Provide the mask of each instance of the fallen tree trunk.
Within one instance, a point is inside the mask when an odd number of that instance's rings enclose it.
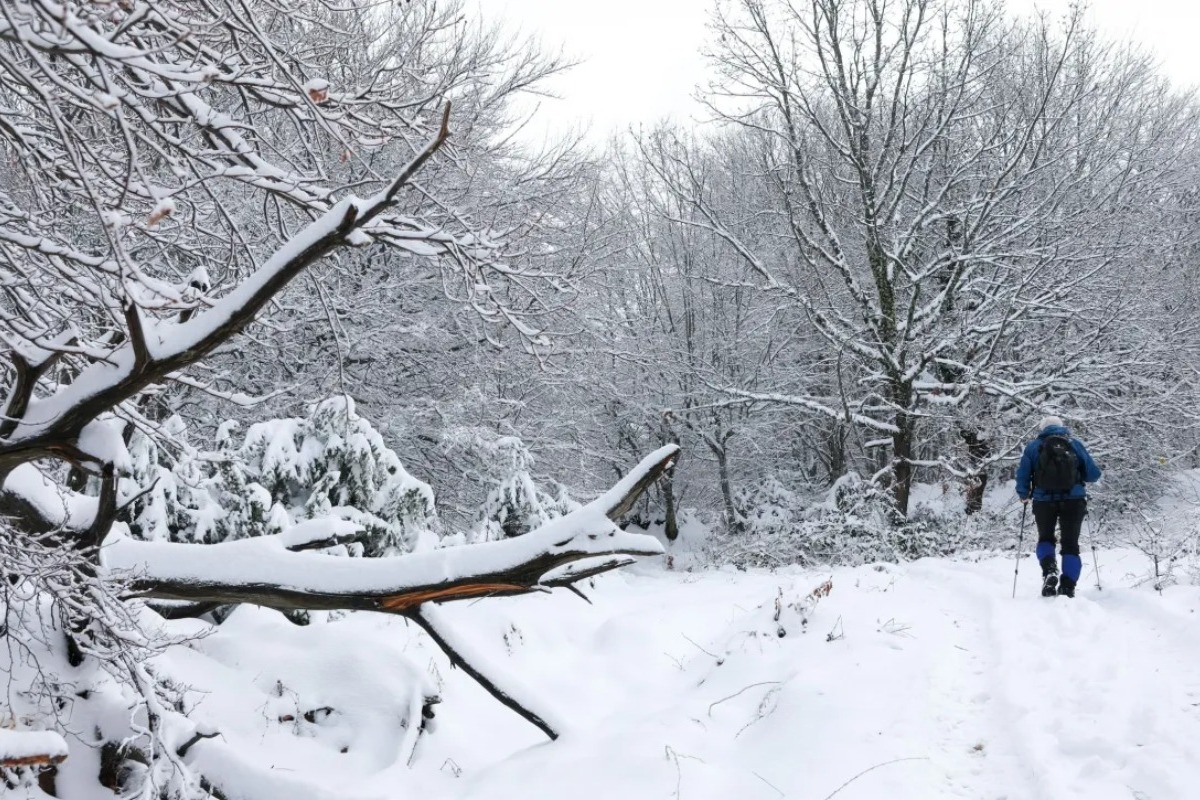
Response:
[[[366,610],[412,616],[423,603],[520,594],[562,586],[630,563],[629,557],[661,554],[661,544],[651,536],[624,532],[612,522],[677,459],[678,447],[671,445],[652,453],[613,488],[588,505],[520,537],[390,558],[352,559],[304,551],[306,541],[336,538],[354,526],[337,520],[309,523],[298,543],[293,532],[212,545],[198,545],[140,541],[114,534],[101,548],[101,564],[108,575],[127,580],[132,596],[152,599],[221,604],[249,603],[284,610]]]

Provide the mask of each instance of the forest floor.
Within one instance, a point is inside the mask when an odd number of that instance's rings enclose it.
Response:
[[[181,688],[188,716],[199,730],[217,734],[192,746],[187,762],[219,784],[229,800],[401,800],[710,800],[941,800],[1175,800],[1200,796],[1200,588],[1185,580],[1156,592],[1147,559],[1133,550],[1105,549],[1098,553],[1103,589],[1098,589],[1090,551],[1076,599],[1040,597],[1037,564],[1023,557],[1016,600],[1012,598],[1013,559],[994,555],[826,570],[672,571],[655,558],[582,587],[592,604],[566,592],[448,604],[442,614],[477,665],[503,685],[520,684],[544,717],[566,721],[567,729],[552,742],[454,668],[419,629],[398,618],[361,612],[296,627],[275,612],[244,605],[218,628],[193,619],[166,626],[187,639],[158,656],[152,668]],[[113,796],[94,781],[99,758],[87,746],[75,748],[59,775],[59,797],[89,800]],[[421,736],[410,764],[404,756],[415,732],[404,728],[418,684],[441,695],[433,732]],[[96,737],[78,710],[62,724],[85,744]]]
[[[1040,597],[1036,562],[1023,558],[1017,598],[1012,599],[1012,559],[939,560],[818,572],[668,572],[651,565],[597,581],[590,606],[568,596],[524,598],[453,607],[453,613],[497,668],[518,676],[574,728],[551,744],[455,675],[436,734],[422,743],[412,773],[402,781],[428,798],[624,798],[853,799],[1164,800],[1196,796],[1200,747],[1200,587],[1168,586],[1161,594],[1145,579],[1151,566],[1133,550],[1100,551],[1101,590],[1089,562],[1075,599]],[[829,578],[833,591],[810,608],[807,626],[793,605]],[[372,781],[363,790],[388,796],[384,786]],[[778,623],[774,620],[777,596],[784,606]]]

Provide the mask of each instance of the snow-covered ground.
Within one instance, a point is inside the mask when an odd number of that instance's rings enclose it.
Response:
[[[1200,771],[1200,588],[1174,585],[1160,594],[1142,581],[1149,567],[1144,557],[1126,549],[1099,553],[1104,590],[1097,590],[1090,557],[1076,600],[1038,598],[1035,562],[1023,559],[1017,600],[1011,598],[1014,561],[993,556],[812,572],[670,572],[653,562],[596,580],[589,605],[567,593],[447,605],[443,615],[491,669],[533,688],[545,710],[573,727],[552,743],[448,665],[420,633],[400,620],[366,613],[297,629],[272,612],[247,607],[195,644],[189,671],[197,724],[221,731],[221,737],[197,743],[188,759],[245,790],[245,797],[433,798],[492,799],[526,798],[855,799],[1160,800],[1195,797]],[[411,768],[396,759],[408,732],[394,723],[407,713],[388,685],[427,680],[443,697],[434,734],[421,738]],[[816,601],[803,599],[829,578],[833,591]],[[323,785],[328,792],[302,792],[298,780]],[[320,649],[321,674],[305,657]],[[414,663],[424,677],[404,673]]]

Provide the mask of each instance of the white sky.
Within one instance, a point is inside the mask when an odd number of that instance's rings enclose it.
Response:
[[[707,67],[699,52],[704,43],[711,0],[474,0],[489,19],[503,19],[509,27],[539,36],[548,48],[561,47],[582,63],[550,86],[562,99],[547,99],[524,135],[531,140],[575,128],[587,128],[590,141],[600,144],[613,132],[671,117],[684,121],[704,113],[691,99],[695,86],[706,79]],[[1200,2],[1196,0],[1093,0],[1090,4],[1098,27],[1109,37],[1139,41],[1151,49],[1173,80],[1185,85],[1200,85]],[[1065,11],[1070,0],[1008,0],[1014,12],[1040,8],[1055,13]]]

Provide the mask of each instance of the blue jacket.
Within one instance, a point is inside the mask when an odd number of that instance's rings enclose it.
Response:
[[[1085,483],[1093,483],[1100,479],[1102,472],[1081,442],[1071,437],[1066,426],[1047,426],[1038,436],[1025,447],[1016,475],[1016,491],[1021,500],[1029,497],[1034,470],[1038,462],[1042,444],[1047,437],[1056,435],[1068,437],[1079,458],[1082,469],[1081,479],[1068,494],[1053,495],[1040,489],[1034,489],[1032,500],[1037,501],[1086,498]]]

